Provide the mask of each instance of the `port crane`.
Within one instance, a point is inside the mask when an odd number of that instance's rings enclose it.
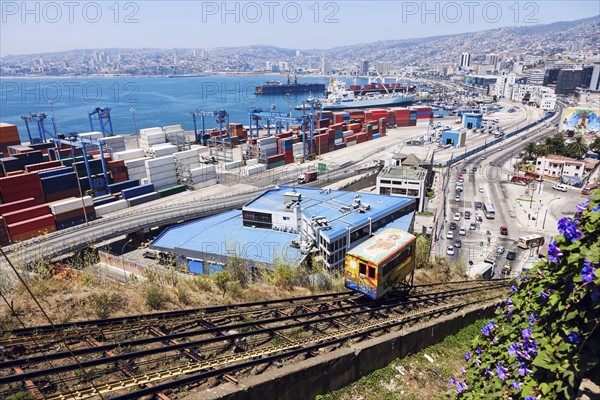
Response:
[[[93,121],[93,116],[97,115],[99,120],[100,129],[99,132],[101,132],[104,137],[109,136],[113,136],[113,131],[112,122],[110,117],[110,113],[111,109],[107,107],[106,108],[96,107],[95,109],[88,113],[90,124],[91,132],[95,132]]]
[[[56,129],[56,125],[53,117],[49,116],[44,113],[36,114],[32,114],[31,112],[27,115],[21,116],[21,118],[25,123],[30,143],[46,143],[47,139],[47,136],[56,138],[58,135]],[[39,138],[32,137],[30,128],[29,123],[35,123],[38,129]],[[49,117],[52,123],[53,133],[48,131],[45,126],[45,120]]]
[[[309,154],[313,154],[313,139],[315,127],[314,123],[315,117],[315,105],[319,102],[310,95],[306,102],[310,107],[311,112],[298,117],[293,117],[290,110],[287,114],[271,111],[263,111],[262,109],[252,108],[249,111],[249,117],[250,121],[249,130],[249,139],[253,137],[258,137],[260,128],[259,121],[266,120],[267,136],[271,136],[271,122],[274,122],[274,134],[280,134],[285,123],[285,129],[289,130],[290,124],[300,125],[302,128],[303,153],[305,157]],[[308,129],[309,141],[308,152],[306,145],[307,131]],[[319,117],[323,116],[320,113]]]
[[[205,111],[197,110],[191,113],[193,120],[195,137],[197,143],[200,143],[201,141],[198,135],[197,119],[200,117],[201,127],[201,132],[203,136],[206,130],[205,127],[205,121],[206,117],[217,117],[216,122],[219,126],[219,142],[223,144],[223,138],[230,139],[229,122],[229,113],[225,110],[209,111]],[[225,125],[225,134],[223,137],[223,125]]]

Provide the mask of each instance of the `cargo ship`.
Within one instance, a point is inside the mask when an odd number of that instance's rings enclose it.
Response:
[[[326,97],[319,100],[317,104],[324,110],[339,110],[353,108],[371,108],[391,106],[397,106],[410,103],[416,98],[416,94],[408,94],[405,92],[388,91],[384,94],[371,92],[364,95],[356,95],[354,90],[350,90],[346,88],[346,83],[342,81],[334,81],[332,80],[328,89],[328,93]],[[294,107],[299,110],[306,109],[304,104]]]
[[[262,85],[255,87],[255,95],[280,95],[302,93],[313,93],[318,95],[325,92],[325,84],[317,83],[298,83],[296,75],[292,84],[290,81],[290,77],[288,76],[285,84],[280,81],[269,81]]]

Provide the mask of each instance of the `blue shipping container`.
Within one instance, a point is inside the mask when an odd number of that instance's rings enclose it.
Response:
[[[198,274],[204,274],[203,264],[203,260],[192,259],[188,259],[189,272],[191,273]]]
[[[150,183],[148,184],[134,187],[126,189],[121,191],[121,198],[124,199],[130,199],[136,197],[153,192],[154,190],[154,185]]]
[[[109,185],[108,186],[107,188],[110,193],[114,193],[121,192],[122,190],[134,187],[139,186],[139,180],[129,180],[121,182],[120,182]]]
[[[71,167],[64,167],[58,169],[45,171],[37,173],[39,174],[40,179],[46,178],[54,176],[61,175],[73,172],[73,168]]]
[[[76,175],[73,171],[72,173],[63,174],[45,178],[41,179],[41,183],[44,194],[49,194],[63,191],[75,188],[78,188],[78,186]]]

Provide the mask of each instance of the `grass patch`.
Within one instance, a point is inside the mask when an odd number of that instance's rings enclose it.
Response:
[[[464,364],[464,354],[471,349],[472,340],[477,336],[481,328],[488,320],[482,319],[473,324],[462,329],[457,334],[446,337],[442,342],[427,348],[413,355],[400,359],[394,360],[391,364],[368,375],[362,377],[359,381],[339,390],[322,395],[317,396],[315,400],[343,400],[432,399],[448,399],[448,383],[451,377],[461,375],[461,368]],[[432,363],[428,358],[434,359]]]

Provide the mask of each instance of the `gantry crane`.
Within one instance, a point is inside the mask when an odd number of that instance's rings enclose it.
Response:
[[[99,133],[100,131],[104,137],[109,136],[113,136],[113,131],[112,122],[110,117],[110,113],[111,109],[107,107],[106,108],[96,107],[95,109],[88,113],[90,124],[91,132],[95,132],[93,121],[93,115],[98,115],[100,127]]]

